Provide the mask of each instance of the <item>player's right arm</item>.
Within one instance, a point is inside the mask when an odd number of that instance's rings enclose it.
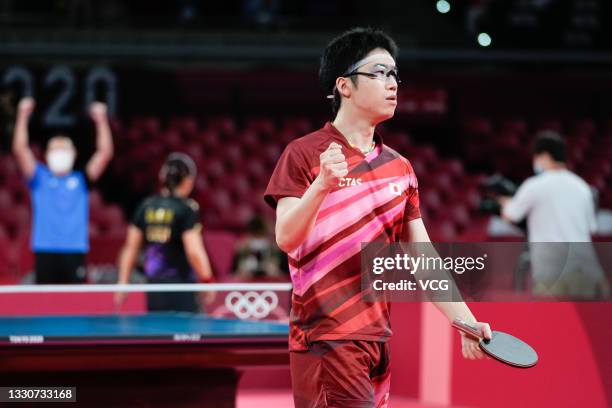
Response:
[[[118,284],[128,284],[130,275],[132,270],[133,269],[137,259],[143,239],[143,233],[139,228],[131,224],[128,228],[126,241],[121,251],[119,259],[119,273]],[[114,302],[117,307],[123,303],[127,295],[127,292],[116,292],[114,298]]]
[[[29,146],[28,122],[35,106],[35,102],[33,98],[27,97],[21,100],[18,105],[17,116],[15,124],[13,141],[12,146],[12,151],[16,158],[19,167],[21,171],[27,179],[31,179],[34,174],[36,166],[36,160]]]
[[[320,172],[301,198],[293,197],[283,197],[277,203],[275,232],[277,244],[281,250],[288,253],[292,251],[303,243],[314,227],[315,222],[321,206],[327,195],[332,189],[338,185],[340,179],[348,174],[348,164],[339,144],[332,142],[327,149],[320,156]]]

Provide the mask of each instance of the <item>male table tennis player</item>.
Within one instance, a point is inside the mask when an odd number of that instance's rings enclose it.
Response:
[[[319,74],[322,84],[330,93],[335,118],[321,129],[295,140],[288,145],[278,162],[265,193],[265,200],[276,209],[276,237],[279,247],[288,253],[291,275],[294,287],[290,327],[290,364],[295,407],[387,407],[390,383],[389,306],[386,302],[366,303],[361,300],[360,271],[361,242],[378,241],[395,242],[400,241],[429,242],[429,237],[420,215],[416,177],[409,162],[385,144],[375,130],[376,125],[392,117],[395,111],[398,80],[396,63],[397,47],[393,40],[380,30],[355,28],[332,40],[323,52]],[[464,302],[434,303],[450,320],[461,318],[479,328],[486,339],[491,337],[489,324],[478,322]],[[462,352],[467,359],[483,358],[477,341],[462,335]]]

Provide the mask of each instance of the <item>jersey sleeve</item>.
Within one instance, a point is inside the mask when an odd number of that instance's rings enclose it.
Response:
[[[421,218],[419,193],[418,186],[418,182],[416,176],[412,167],[408,161],[404,159],[407,166],[407,172],[406,176],[408,179],[408,187],[404,193],[406,197],[402,221],[402,228],[398,239],[402,242],[411,242],[410,230],[408,226],[408,223],[416,219]]]
[[[142,202],[136,210],[131,221],[131,224],[135,226],[141,230],[145,230],[145,223],[146,201]]]
[[[513,222],[518,222],[524,219],[532,209],[536,198],[536,193],[534,182],[533,184],[534,179],[528,179],[521,185],[516,193],[503,208],[503,215],[505,216]]]
[[[275,208],[279,200],[284,197],[301,197],[311,184],[310,176],[310,167],[305,157],[304,153],[295,142],[291,142],[285,149],[278,162],[271,177],[264,195],[265,201],[273,208]]]
[[[36,188],[41,182],[42,180],[45,176],[45,166],[41,163],[37,161],[36,162],[34,171],[32,175],[27,181],[28,185],[31,190]]]
[[[420,207],[420,203],[418,185],[418,181],[415,173],[410,163],[406,160],[408,183],[408,187],[406,191],[407,198],[405,207],[404,212],[404,224],[411,221],[415,219],[421,218]]]
[[[404,212],[404,222],[409,222],[416,219],[421,218],[421,215],[419,205],[419,193],[416,187],[409,195],[407,200]]]
[[[182,215],[179,220],[178,225],[178,230],[180,234],[195,228],[201,229],[200,216],[199,212],[199,208],[196,202],[192,200],[189,200],[186,205]]]

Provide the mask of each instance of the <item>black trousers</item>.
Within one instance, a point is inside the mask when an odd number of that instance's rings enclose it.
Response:
[[[35,252],[35,279],[37,284],[59,284],[82,283],[86,282],[85,253],[61,253]]]
[[[200,310],[200,306],[198,300],[197,292],[147,292],[147,307],[148,311],[168,311],[187,312],[198,313]],[[177,279],[165,279],[163,280],[149,280],[149,283],[188,283]]]

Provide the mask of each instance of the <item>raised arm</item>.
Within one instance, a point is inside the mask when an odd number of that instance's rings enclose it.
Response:
[[[279,200],[276,213],[277,217],[275,229],[277,245],[285,252],[290,252],[302,244],[314,227],[317,215],[322,204],[327,195],[349,171],[345,157],[342,153],[340,144],[331,143],[327,150],[320,155],[320,173],[301,198],[293,197],[284,197]]]
[[[36,165],[36,160],[29,146],[29,141],[28,124],[35,105],[34,98],[26,97],[19,102],[14,132],[12,147],[12,151],[16,158],[19,168],[26,178],[29,179],[33,176]]]
[[[86,173],[89,180],[94,181],[98,180],[103,173],[114,154],[114,150],[111,132],[107,114],[107,109],[105,104],[100,102],[94,102],[90,108],[90,115],[95,124],[96,130],[96,150],[86,166]]]

